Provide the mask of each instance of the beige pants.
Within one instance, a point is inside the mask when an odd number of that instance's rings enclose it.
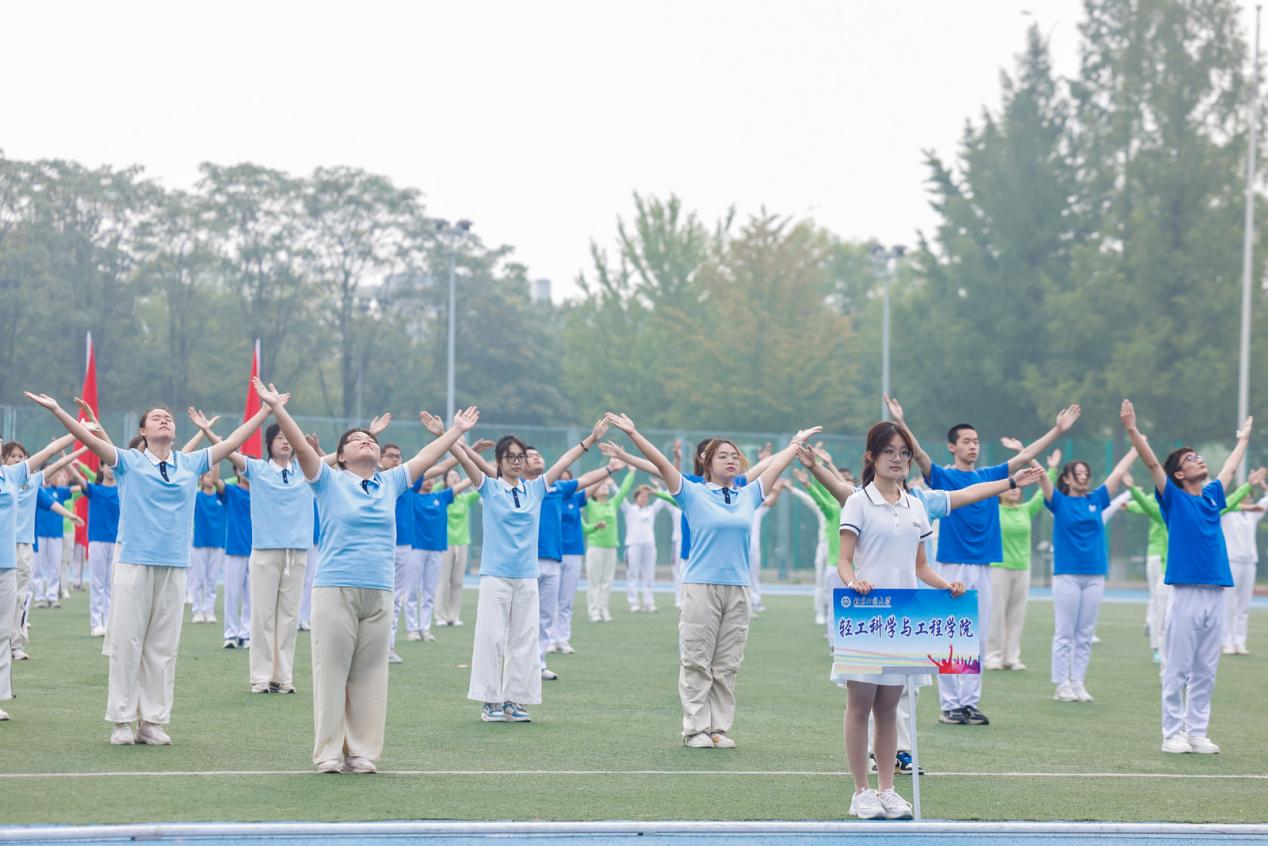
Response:
[[[250,677],[252,686],[274,683],[284,688],[292,686],[294,654],[298,625],[298,615],[305,577],[307,549],[258,549],[252,551],[248,568],[250,599]]]
[[[585,566],[587,583],[587,601],[589,617],[593,619],[608,614],[611,585],[615,574],[617,559],[617,548],[589,547],[586,552]]]
[[[10,641],[13,627],[13,614],[16,604],[15,596],[17,575],[15,569],[2,569],[0,573],[0,701],[8,700],[13,698],[11,679],[12,658]]]
[[[451,624],[460,620],[464,577],[468,560],[468,545],[451,546],[443,553],[440,575],[438,582],[438,595],[436,603],[436,618],[440,624]]]
[[[1020,662],[1020,640],[1023,629],[1031,577],[1030,570],[1014,570],[1001,567],[991,567],[992,590],[995,606],[990,622],[987,652],[985,662],[989,665],[999,664],[1007,667]]]
[[[33,544],[17,543],[16,548],[16,579],[11,640],[11,651],[24,650],[27,643],[27,617],[29,609],[28,601],[31,585],[35,554]]]
[[[683,585],[683,600],[679,624],[681,655],[679,690],[683,711],[683,736],[704,732],[729,732],[734,719],[735,710],[734,681],[741,664],[749,629],[750,611],[747,587],[739,586],[688,583]]]
[[[487,703],[537,704],[541,702],[541,668],[539,652],[539,603],[537,578],[514,579],[482,575],[480,582],[468,698]]]
[[[340,587],[314,587],[312,595],[311,639],[315,737],[313,763],[338,759],[342,756],[377,759],[382,751],[386,717],[388,681],[388,644],[393,606],[393,591]]]
[[[176,662],[183,616],[183,603],[186,585],[186,568],[129,564],[120,562],[114,568],[110,613],[102,653],[110,658],[108,676],[108,697],[105,719],[116,724],[138,719],[162,725],[169,722],[173,700]]]

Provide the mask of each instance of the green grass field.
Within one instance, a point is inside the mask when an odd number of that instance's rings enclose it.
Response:
[[[532,725],[480,723],[477,705],[465,699],[476,596],[468,590],[465,628],[439,629],[436,643],[399,643],[405,663],[392,668],[386,747],[377,776],[321,776],[312,772],[308,635],[300,633],[295,696],[248,694],[247,652],[222,650],[220,625],[184,625],[177,676],[172,748],[111,747],[104,719],[106,661],[86,628],[86,594],[76,593],[60,610],[34,610],[29,662],[15,665],[12,722],[0,724],[0,821],[11,824],[197,821],[456,819],[839,819],[846,816],[850,791],[842,745],[842,691],[827,682],[827,644],[809,617],[809,597],[768,597],[769,611],[754,621],[738,689],[737,750],[688,750],[681,747],[676,682],[676,618],[667,596],[658,615],[630,615],[616,602],[611,625],[576,624],[573,656],[551,656],[562,680],[545,684],[545,703],[534,708]],[[1031,606],[1023,655],[1031,670],[988,674],[982,708],[994,720],[990,727],[942,726],[935,721],[936,697],[929,688],[920,700],[920,757],[931,774],[921,781],[927,818],[1236,822],[1267,821],[1268,726],[1263,718],[1268,657],[1268,612],[1252,610],[1252,656],[1224,658],[1216,690],[1211,735],[1225,750],[1219,756],[1165,756],[1160,752],[1158,679],[1142,633],[1143,605],[1104,605],[1088,687],[1096,697],[1094,704],[1054,703],[1047,678],[1052,606],[1038,601]],[[910,797],[910,778],[901,777],[897,787]],[[1005,773],[1060,773],[1043,778]]]

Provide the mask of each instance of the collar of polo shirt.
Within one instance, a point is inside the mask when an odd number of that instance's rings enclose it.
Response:
[[[863,489],[870,502],[875,505],[894,505],[906,508],[910,508],[910,494],[905,490],[900,489],[900,497],[895,503],[889,503],[875,486],[875,482],[871,482]]]
[[[526,492],[526,484],[524,479],[522,476],[516,486],[511,485],[502,477],[493,477],[494,481],[499,484],[504,491],[508,492],[514,489],[522,492]]]
[[[294,461],[287,464],[279,464],[276,459],[270,457],[268,460],[268,464],[275,468],[279,473],[283,470],[293,470]]]
[[[160,459],[147,448],[143,452],[143,454],[153,465],[157,467],[161,461],[165,461],[170,465],[175,465],[176,463],[177,450],[173,450],[170,456],[166,459]]]
[[[713,482],[705,482],[704,484],[707,489],[713,491],[718,491],[723,490],[723,486]],[[733,485],[727,489],[738,493],[740,489],[736,486]]]

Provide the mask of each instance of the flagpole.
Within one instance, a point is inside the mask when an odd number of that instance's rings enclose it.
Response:
[[[1255,183],[1257,136],[1259,115],[1260,33],[1261,5],[1256,5],[1254,50],[1252,58],[1253,68],[1246,184],[1245,222],[1243,248],[1243,270],[1239,353],[1238,414],[1234,427],[1239,427],[1249,415],[1249,382],[1254,220]],[[1247,476],[1247,462],[1244,458],[1236,472],[1239,483],[1245,483]]]

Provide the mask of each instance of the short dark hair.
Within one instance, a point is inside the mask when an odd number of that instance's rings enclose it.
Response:
[[[272,448],[272,444],[274,440],[281,432],[280,425],[274,421],[267,429],[265,435],[265,452],[268,458],[273,459]]]
[[[1164,463],[1164,471],[1169,481],[1175,483],[1175,474],[1181,470],[1185,456],[1196,452],[1196,450],[1188,446],[1181,446],[1170,453]]]
[[[953,444],[957,443],[960,431],[967,429],[977,432],[976,427],[968,423],[958,423],[949,429],[947,435],[947,444]]]
[[[397,451],[401,451],[401,447],[395,443],[386,443],[381,448],[381,452],[385,452],[389,449],[396,449]]]
[[[18,452],[25,456],[29,457],[30,453],[26,449],[20,442],[14,441],[9,441],[4,444],[2,453],[0,453],[0,460],[7,460],[13,453]]]
[[[346,464],[338,457],[352,434],[361,433],[366,435],[377,444],[378,442],[377,437],[366,428],[354,427],[344,432],[340,437],[337,444],[335,452],[337,465],[342,469],[346,469]]]

